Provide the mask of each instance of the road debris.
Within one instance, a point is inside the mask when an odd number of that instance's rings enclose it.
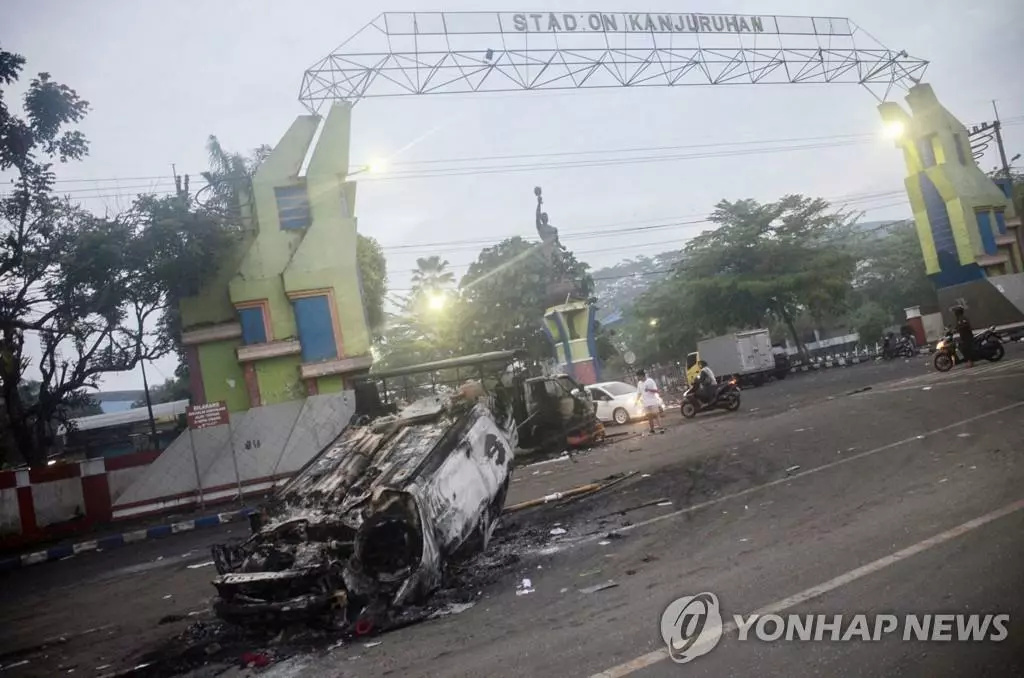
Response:
[[[550,530],[549,534],[553,536],[558,536],[566,534],[567,530],[563,528],[557,527]]]
[[[532,585],[532,581],[528,578],[523,578],[517,587],[516,594],[518,596],[526,595],[534,592],[535,590]]]
[[[376,647],[381,645],[384,643],[381,641],[374,641],[372,642],[368,642],[363,644],[363,647],[368,649]]]
[[[189,565],[188,564],[187,569],[198,569],[214,565],[214,561],[210,560],[205,562]]]
[[[794,465],[792,466],[787,468],[786,471],[787,475],[795,472],[801,468],[801,466],[799,465]]]
[[[580,593],[588,594],[593,593],[611,588],[618,587],[618,584],[613,580],[608,580],[608,581],[588,587],[581,589],[579,589]]]
[[[659,507],[663,507],[672,506],[673,502],[671,501],[661,501],[656,504]]]
[[[602,540],[597,543],[602,546],[609,545],[611,542],[607,540]]]

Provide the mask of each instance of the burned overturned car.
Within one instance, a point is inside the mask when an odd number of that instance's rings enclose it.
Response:
[[[315,457],[254,516],[253,534],[238,547],[214,546],[216,571],[214,610],[223,620],[245,625],[277,626],[299,621],[364,634],[392,626],[402,608],[420,603],[441,584],[447,562],[484,549],[503,509],[522,420],[538,420],[526,411],[524,381],[514,371],[515,352],[498,352],[434,363],[374,376],[356,384],[356,414],[337,442]],[[563,407],[565,429],[574,436],[597,426],[591,401],[581,399],[578,407]],[[393,385],[402,376],[402,389]],[[475,378],[464,380],[469,370]]]

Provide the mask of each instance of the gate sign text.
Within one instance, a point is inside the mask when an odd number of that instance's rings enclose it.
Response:
[[[225,402],[221,401],[198,405],[191,405],[186,408],[186,412],[187,424],[189,429],[197,430],[224,425],[229,423],[229,413]]]
[[[507,25],[509,15],[501,15],[502,27],[504,31],[526,33],[579,33],[594,32],[617,33],[715,33],[764,34],[800,34],[829,36],[853,35],[848,19],[838,18],[804,17],[789,17],[687,13],[674,14],[658,13],[550,13],[516,13],[511,15],[511,26]]]

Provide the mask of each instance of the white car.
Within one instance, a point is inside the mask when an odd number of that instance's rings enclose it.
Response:
[[[634,420],[644,418],[646,414],[642,403],[637,400],[637,387],[624,382],[604,382],[585,387],[595,403],[597,418],[603,422],[612,422],[622,425]],[[664,403],[659,395],[658,400],[662,412],[666,411]]]

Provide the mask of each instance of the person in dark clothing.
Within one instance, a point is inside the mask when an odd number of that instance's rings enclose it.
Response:
[[[955,306],[953,310],[955,317],[955,325],[960,339],[961,351],[968,366],[973,368],[974,352],[974,336],[973,329],[969,321],[965,315],[965,309],[961,306]]]

